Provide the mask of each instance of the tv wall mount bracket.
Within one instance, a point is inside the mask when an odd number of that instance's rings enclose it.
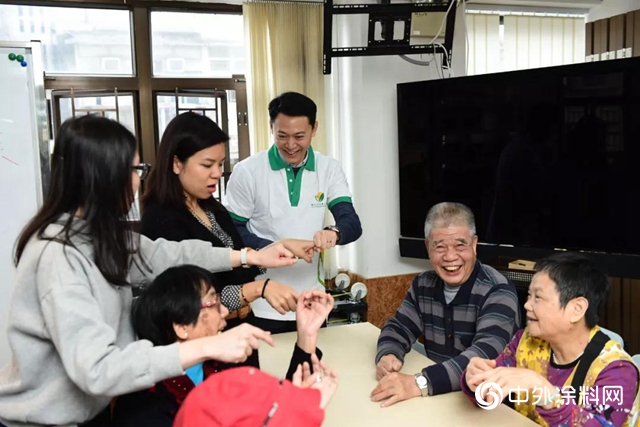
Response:
[[[457,4],[457,0],[436,0],[430,3],[391,3],[387,0],[377,4],[334,4],[333,0],[324,0],[323,71],[325,75],[331,74],[333,58],[344,57],[373,56],[402,55],[432,53],[438,53],[443,54],[442,61],[443,67],[449,67],[452,48]],[[364,47],[333,47],[332,33],[333,27],[333,16],[338,15],[353,15],[356,14],[368,14],[368,45]],[[412,13],[446,12],[452,7],[448,15],[444,41],[443,45],[437,44],[410,45],[411,21]],[[394,27],[396,22],[404,22],[404,33],[402,39],[394,39]],[[375,33],[378,22],[381,30],[380,39],[376,40]]]

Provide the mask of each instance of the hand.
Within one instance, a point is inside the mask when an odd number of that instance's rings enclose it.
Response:
[[[305,260],[307,263],[311,263],[314,255],[314,242],[310,240],[294,239],[285,239],[280,242],[291,252],[298,258]]]
[[[535,371],[523,368],[503,367],[499,367],[474,375],[474,381],[478,381],[478,385],[484,382],[492,382],[497,384],[500,388],[504,396],[510,395],[508,393],[528,390],[532,390],[536,388],[540,389],[546,387],[553,393],[556,389],[543,377]],[[485,389],[483,398],[486,400],[486,395],[490,389]]]
[[[376,366],[376,380],[378,381],[387,375],[394,372],[399,372],[403,365],[403,362],[401,361],[395,356],[391,354],[387,354],[381,358]]]
[[[216,360],[227,363],[239,363],[243,362],[252,354],[253,350],[259,349],[260,341],[265,342],[272,346],[276,346],[270,333],[247,323],[245,323],[211,337],[203,338],[209,341],[205,344],[204,351],[207,358]]]
[[[264,297],[273,308],[281,314],[284,314],[290,311],[295,311],[299,296],[297,292],[292,288],[276,281],[270,280],[264,292]],[[260,287],[260,292],[263,290]]]
[[[296,259],[291,252],[284,247],[281,243],[276,242],[269,245],[259,251],[248,251],[246,259],[249,265],[255,265],[268,268],[272,268],[288,266],[292,265],[296,263]]]
[[[471,391],[475,392],[476,388],[479,386],[482,381],[478,381],[479,374],[489,371],[493,370],[496,366],[496,361],[489,359],[483,359],[479,357],[472,357],[467,365],[465,379],[468,386]]]
[[[311,388],[319,390],[321,394],[320,408],[325,409],[333,395],[338,385],[338,377],[336,373],[323,362],[318,360],[316,355],[312,353],[311,360],[313,367],[313,375],[309,363],[305,362],[297,368],[293,376],[292,383],[296,386],[302,388]]]
[[[299,296],[296,312],[296,317],[298,337],[297,345],[307,353],[315,353],[317,340],[318,331],[326,320],[333,307],[334,303],[333,297],[325,292],[315,290],[313,291],[305,291]]]
[[[315,233],[313,241],[315,246],[315,251],[319,252],[324,249],[329,249],[335,246],[337,242],[338,237],[336,232],[331,230],[320,230]]]
[[[374,402],[385,400],[381,405],[381,407],[387,407],[392,405],[395,403],[415,397],[421,396],[421,392],[415,381],[415,376],[395,372],[389,374],[382,378],[376,387],[371,393],[371,400]]]

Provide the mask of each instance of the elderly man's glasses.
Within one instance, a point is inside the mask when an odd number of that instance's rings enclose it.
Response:
[[[141,180],[143,180],[148,177],[149,173],[151,169],[151,164],[149,163],[140,163],[139,165],[131,166],[131,167],[139,176]]]

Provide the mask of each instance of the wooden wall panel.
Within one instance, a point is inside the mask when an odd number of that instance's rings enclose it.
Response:
[[[585,56],[593,55],[594,51],[594,22],[590,22],[586,24],[585,33],[586,37],[585,48]]]
[[[633,44],[634,48],[633,56],[640,56],[640,10],[633,12],[634,16],[633,40]]]
[[[609,51],[613,51],[615,52],[624,48],[625,42],[625,15],[624,14],[613,17],[609,19]]]
[[[594,24],[593,41],[593,52],[596,56],[604,52],[601,51],[601,41],[602,33],[601,29],[603,24],[602,20],[598,20],[593,23]]]
[[[626,23],[625,26],[625,48],[632,48],[633,50],[634,44],[634,12],[628,12],[625,16]]]
[[[600,31],[600,47],[599,49],[601,53],[608,52],[610,51],[609,44],[609,33],[610,19],[609,18],[601,20]]]

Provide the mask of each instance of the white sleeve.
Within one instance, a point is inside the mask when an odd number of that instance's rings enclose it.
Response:
[[[234,220],[238,221],[247,222],[253,215],[255,207],[255,181],[251,172],[244,167],[246,166],[241,163],[235,166],[227,185],[226,196],[223,204]]]
[[[328,206],[330,209],[338,203],[343,202],[347,202],[352,203],[352,195],[345,175],[340,162],[335,159],[331,159],[331,170],[329,176],[329,185],[327,197]]]

